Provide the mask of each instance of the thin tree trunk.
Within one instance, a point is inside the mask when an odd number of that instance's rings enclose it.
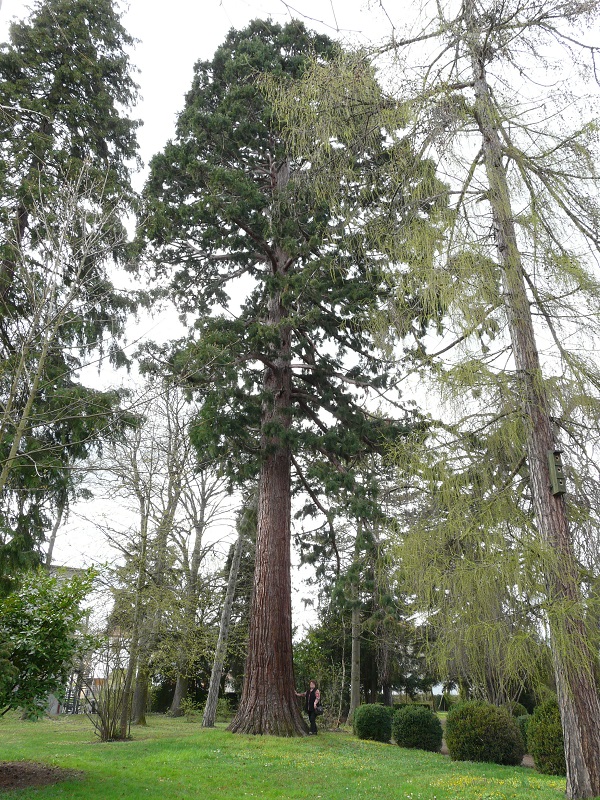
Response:
[[[120,738],[126,739],[129,734],[130,711],[132,702],[132,693],[133,677],[136,671],[138,660],[139,645],[141,621],[143,612],[141,595],[146,573],[146,561],[148,528],[147,505],[144,498],[140,494],[139,498],[141,515],[141,525],[139,566],[136,584],[136,591],[134,607],[134,614],[130,639],[129,660],[125,680],[120,720]]]
[[[148,664],[146,658],[140,659],[140,663],[138,667],[134,693],[133,695],[131,720],[133,725],[146,726],[146,711],[148,699],[150,677]]]
[[[527,427],[527,450],[535,515],[538,529],[544,542],[551,547],[556,559],[554,567],[546,567],[546,582],[554,671],[564,736],[567,771],[567,797],[576,800],[600,796],[600,704],[594,678],[594,664],[597,656],[590,648],[581,611],[583,605],[577,578],[577,569],[564,499],[551,493],[547,453],[555,449],[549,402],[544,385],[516,233],[497,117],[492,101],[485,69],[485,58],[476,28],[473,24],[470,47],[474,80],[476,118],[483,137],[483,148],[498,254],[504,282],[504,296],[518,380],[521,388]],[[464,0],[467,13],[474,14],[473,0]]]
[[[370,693],[371,697],[371,703],[378,703],[378,677],[376,668],[374,668],[372,672],[371,679]]]
[[[174,696],[169,711],[169,715],[174,717],[181,716],[180,706],[182,701],[187,695],[189,684],[189,678],[181,673],[178,673],[177,678]]]
[[[56,331],[50,329],[45,332],[41,351],[36,366],[32,384],[29,390],[27,400],[22,412],[14,434],[10,451],[2,467],[0,474],[0,492],[4,490],[10,472],[12,468],[22,441],[26,427],[30,420],[30,416],[38,391],[53,337]]]
[[[63,497],[59,502],[57,509],[57,515],[48,542],[48,549],[45,562],[46,569],[49,569],[52,563],[53,551],[58,531],[62,522],[62,520],[66,504],[66,498]]]
[[[205,484],[203,481],[203,488],[201,493],[200,508],[198,512],[193,495],[188,498],[193,512],[195,535],[193,551],[189,570],[186,575],[186,587],[184,619],[184,628],[187,632],[196,626],[196,617],[199,601],[199,572],[203,555],[202,550],[203,534],[206,526],[205,513],[208,499],[204,490]],[[180,671],[178,672],[175,692],[169,713],[173,716],[179,716],[179,709],[181,702],[187,694],[189,679],[184,671],[189,668],[189,659],[184,641],[179,653],[179,659]]]
[[[343,616],[342,617],[342,641],[341,664],[341,683],[339,695],[339,700],[337,718],[337,726],[339,729],[342,719],[346,672],[346,663],[345,658],[346,652],[345,645],[346,641],[345,632],[345,626]]]
[[[221,617],[219,635],[211,675],[208,694],[205,706],[202,723],[202,727],[214,727],[220,684],[226,652],[229,629],[237,579],[242,556],[244,536],[240,531],[235,546],[228,581],[226,595]]]
[[[382,688],[383,704],[387,706],[392,706],[391,664],[390,642],[394,634],[389,629],[391,624],[384,619],[377,625],[376,634],[376,664],[378,681]],[[378,532],[378,524],[374,523],[373,539],[376,545],[375,568],[375,583],[374,596],[377,609],[387,614],[384,597],[381,586],[381,577],[379,564],[381,556],[381,550]]]
[[[392,706],[392,686],[388,683],[384,683],[382,687],[383,697],[383,704],[390,707]]]
[[[361,655],[360,651],[361,643],[361,612],[359,607],[353,607],[351,613],[351,665],[350,688],[350,697],[349,718],[351,718],[355,710],[360,704],[360,685]]]
[[[351,720],[355,709],[360,705],[361,668],[361,619],[360,596],[360,569],[359,565],[362,534],[362,523],[359,519],[357,526],[354,548],[354,561],[352,573],[351,594],[352,603],[351,616],[351,663],[350,686],[350,704],[348,716]]]

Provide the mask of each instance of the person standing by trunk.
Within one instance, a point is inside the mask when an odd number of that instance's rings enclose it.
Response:
[[[315,707],[320,701],[320,693],[315,681],[311,680],[309,683],[309,688],[304,692],[295,692],[296,696],[303,697],[305,698],[305,710],[308,714],[310,725],[309,735],[317,735],[316,718],[317,714],[316,713]]]

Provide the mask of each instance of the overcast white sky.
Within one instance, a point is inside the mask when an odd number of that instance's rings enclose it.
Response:
[[[280,0],[131,0],[123,21],[129,33],[139,41],[131,59],[139,70],[137,80],[140,86],[142,98],[133,115],[145,123],[139,134],[142,159],[147,163],[174,133],[176,115],[182,109],[184,96],[191,84],[193,64],[199,59],[210,59],[231,28],[243,28],[251,19],[269,17],[282,23],[294,16],[305,16],[306,25],[335,37],[356,41],[379,40],[389,29],[389,24],[376,1],[369,10],[367,0],[292,0],[291,7]],[[6,42],[9,20],[26,16],[29,3],[25,0],[0,0],[0,40]],[[403,0],[401,6],[411,7],[409,0]],[[144,176],[139,176],[137,182],[140,189]],[[395,14],[400,11],[396,2]]]

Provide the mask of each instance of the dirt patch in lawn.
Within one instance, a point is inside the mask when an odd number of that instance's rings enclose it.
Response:
[[[34,762],[20,761],[18,762],[0,762],[0,791],[7,790],[47,786],[67,780],[81,777],[83,773],[73,770],[69,770]]]

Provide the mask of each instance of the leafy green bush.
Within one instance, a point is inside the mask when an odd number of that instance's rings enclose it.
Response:
[[[520,703],[515,701],[511,701],[513,702],[506,703],[504,707],[508,712],[512,716],[516,718],[524,715],[528,714],[527,708]]]
[[[560,775],[566,775],[566,767],[564,751],[564,742],[559,710],[556,698],[551,698],[536,707],[530,721],[528,731],[528,744],[529,752],[533,756],[536,768],[540,772],[545,774]]]
[[[430,708],[415,705],[413,706],[406,706],[396,711],[392,720],[392,733],[397,744],[402,747],[409,748],[415,748],[435,752],[440,752],[442,741],[442,728],[439,718]]]
[[[391,737],[391,717],[389,708],[379,704],[366,704],[356,708],[353,715],[353,730],[355,735],[361,739],[366,739],[384,742],[389,742]]]
[[[201,708],[199,704],[194,701],[192,697],[184,697],[180,703],[179,709],[186,722],[200,722],[202,718]]]
[[[527,714],[524,714],[514,718],[516,722],[519,727],[520,732],[527,751],[528,739],[528,729],[531,718],[531,715]]]
[[[490,762],[507,765],[517,765],[521,762],[526,749],[517,723],[506,710],[480,701],[468,701],[457,705],[448,712],[445,737],[452,760]]]
[[[49,693],[62,699],[74,659],[81,657],[91,646],[90,637],[84,637],[77,629],[83,617],[82,602],[91,589],[94,573],[89,571],[65,581],[52,577],[40,568],[37,572],[26,573],[22,578],[21,587],[0,600],[0,715],[11,709],[21,708],[31,718],[40,716],[45,712]]]

